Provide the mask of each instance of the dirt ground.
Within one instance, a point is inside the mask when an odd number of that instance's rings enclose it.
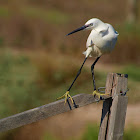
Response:
[[[77,138],[81,136],[85,131],[85,130],[89,124],[91,124],[99,126],[100,124],[100,120],[102,107],[101,103],[96,103],[98,104],[92,104],[75,110],[49,118],[45,120],[40,121],[36,123],[22,127],[17,136],[16,135],[16,139],[25,140],[32,140],[32,139],[36,140],[40,140],[43,135],[47,133],[49,133],[54,136],[63,140],[63,139],[67,139],[71,137]],[[136,104],[138,105],[128,105],[126,118],[125,127],[126,128],[128,128],[130,126],[140,127],[140,123],[139,119],[140,113],[140,104]]]

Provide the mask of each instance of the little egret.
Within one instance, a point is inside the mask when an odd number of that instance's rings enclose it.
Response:
[[[84,61],[75,78],[65,94],[57,99],[60,99],[65,97],[65,104],[68,98],[70,98],[72,103],[73,103],[73,100],[69,93],[73,85],[80,74],[83,67],[87,59],[87,58],[92,56],[96,57],[95,61],[94,62],[91,66],[91,70],[93,82],[94,89],[93,93],[94,97],[96,94],[100,100],[100,98],[101,95],[106,95],[104,94],[100,94],[100,93],[96,91],[96,87],[94,73],[94,67],[97,62],[102,55],[108,53],[109,53],[114,49],[117,39],[118,33],[110,24],[102,22],[102,21],[96,18],[93,18],[89,20],[85,23],[85,25],[67,34],[67,36],[82,30],[91,30],[91,32],[87,40],[86,46],[87,50],[83,53],[85,56],[85,57]]]

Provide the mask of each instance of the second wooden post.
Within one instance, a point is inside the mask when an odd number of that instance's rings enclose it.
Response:
[[[110,93],[112,97],[108,99],[107,99],[103,102],[103,106],[101,120],[100,128],[98,138],[98,140],[122,140],[123,136],[124,126],[125,122],[126,112],[127,107],[128,97],[123,95],[127,90],[127,78],[128,78],[127,74],[121,74],[109,73],[107,77],[106,86],[106,93]]]

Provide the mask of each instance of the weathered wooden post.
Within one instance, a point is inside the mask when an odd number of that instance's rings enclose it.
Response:
[[[98,138],[98,140],[122,140],[123,136],[124,127],[125,121],[126,111],[127,107],[128,97],[123,95],[127,90],[127,81],[128,75],[126,74],[115,74],[111,73],[109,74],[108,75],[106,85],[106,93],[110,93],[111,94],[111,98],[107,99],[103,102],[103,106],[101,120],[100,128]]]
[[[126,113],[127,105],[127,100],[128,100],[127,96],[120,95],[127,91],[127,78],[128,76],[124,74],[117,74],[109,73],[107,77],[106,86],[106,93],[110,93],[110,96],[104,97],[106,96],[103,97],[105,101],[103,102],[103,106],[101,120],[100,129],[99,133],[98,140],[122,140]],[[57,101],[32,109],[14,115],[6,118],[0,119],[0,132],[6,131],[12,129],[36,122],[40,120],[42,120],[55,115],[69,111],[71,111],[68,105],[64,105],[64,99]],[[91,94],[80,94],[73,96],[74,101],[75,99],[76,107],[72,105],[72,110],[92,103],[97,102],[96,98]]]

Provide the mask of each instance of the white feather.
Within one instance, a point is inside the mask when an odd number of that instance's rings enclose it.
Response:
[[[85,56],[87,57],[92,55],[93,56],[101,56],[103,54],[111,52],[114,48],[117,40],[117,36],[119,35],[112,26],[112,25],[105,23],[100,20],[96,18],[94,18],[87,21],[85,25],[88,25],[92,23],[92,26],[90,26],[85,29],[90,30],[91,30],[91,32],[87,40],[86,47],[87,49],[84,53]]]

